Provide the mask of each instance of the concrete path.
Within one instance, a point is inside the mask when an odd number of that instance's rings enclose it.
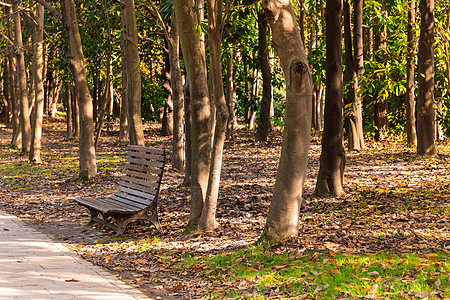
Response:
[[[114,276],[98,267],[78,257],[61,244],[53,243],[49,237],[32,229],[15,217],[0,211],[0,299],[59,299],[63,300],[74,299],[105,299],[109,300],[136,299],[150,299],[136,289],[123,283]]]

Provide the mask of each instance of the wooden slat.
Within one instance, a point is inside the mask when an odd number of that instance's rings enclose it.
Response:
[[[139,186],[147,187],[153,190],[157,190],[159,185],[159,182],[154,180],[150,181],[151,180],[144,180],[136,177],[130,176],[123,176],[121,182],[127,182],[132,183]]]
[[[164,163],[165,162],[157,161],[147,160],[136,158],[131,157],[127,157],[127,160],[125,160],[129,163],[134,163],[139,165],[156,167],[157,168],[161,169],[163,167]]]
[[[164,162],[165,160],[165,155],[161,155],[149,153],[133,151],[128,150],[130,151],[127,152],[127,156],[130,157],[147,160]]]
[[[123,201],[123,199],[117,199],[111,196],[107,198],[102,198],[102,200],[110,205],[111,205],[111,209],[121,210],[126,211],[130,210],[134,211],[138,211],[144,208],[142,206],[131,201],[128,203],[127,201]]]
[[[143,146],[133,145],[128,145],[128,149],[130,150],[143,151],[150,153],[164,154],[166,153],[166,149],[152,148]]]
[[[122,192],[136,196],[143,197],[141,198],[148,199],[153,199],[155,195],[147,193],[131,189],[124,186],[119,186],[118,190]]]
[[[162,173],[162,169],[151,168],[143,166],[138,165],[126,164],[125,166],[124,173],[130,174],[130,175],[148,179],[153,180],[151,179],[155,180],[157,179],[153,177],[158,177],[158,179],[161,177]],[[130,171],[132,172],[127,172]]]
[[[156,194],[158,190],[155,188],[144,186],[138,185],[131,182],[122,181],[120,186],[128,188],[132,190],[133,190],[146,193],[153,195],[157,195]],[[129,194],[133,194],[135,193],[131,193]]]
[[[121,206],[116,205],[109,202],[105,201],[106,198],[79,198],[75,200],[81,204],[86,206],[91,207],[99,211],[104,213],[115,212],[135,212],[136,210],[129,207]]]
[[[135,207],[139,209],[143,209],[147,206],[149,205],[150,201],[149,201],[145,199],[134,196],[129,194],[118,192],[117,192],[109,198],[122,202],[125,204]]]

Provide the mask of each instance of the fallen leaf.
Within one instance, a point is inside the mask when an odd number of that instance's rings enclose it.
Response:
[[[428,298],[430,294],[431,293],[425,292],[416,292],[415,295],[415,297],[422,298],[420,299]]]
[[[176,292],[182,288],[184,286],[181,284],[180,284],[176,285],[176,286],[171,288],[172,291],[175,292]]]
[[[69,282],[79,282],[79,280],[73,278],[71,279],[67,279],[64,281]]]

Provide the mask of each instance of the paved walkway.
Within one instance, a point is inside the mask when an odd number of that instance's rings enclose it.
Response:
[[[136,299],[150,299],[136,289],[123,283],[114,276],[98,267],[78,257],[61,244],[53,243],[49,237],[32,229],[15,217],[0,211],[0,299],[59,299],[63,300],[74,299],[105,299],[109,300]]]

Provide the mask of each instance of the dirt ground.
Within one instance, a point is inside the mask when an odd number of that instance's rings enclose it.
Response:
[[[181,255],[212,255],[246,246],[256,241],[263,229],[273,189],[281,146],[281,129],[273,130],[267,143],[254,142],[253,135],[242,126],[238,127],[234,140],[226,142],[217,217],[220,227],[214,232],[181,235],[189,216],[189,187],[183,186],[183,175],[172,170],[170,160],[166,168],[161,189],[159,210],[163,231],[157,233],[152,226],[133,225],[123,237],[115,237],[112,231],[87,225],[88,211],[71,200],[79,196],[94,196],[111,194],[119,181],[125,155],[125,146],[117,143],[117,125],[111,133],[104,133],[97,151],[99,176],[88,183],[77,181],[77,168],[61,168],[65,172],[56,172],[63,161],[76,164],[78,149],[76,140],[66,140],[64,119],[48,118],[44,127],[42,150],[43,168],[51,171],[45,172],[27,162],[27,157],[10,147],[11,129],[0,127],[0,190],[0,209],[20,217],[36,228],[68,246],[79,255],[110,270],[127,282],[136,286],[152,297],[167,299],[197,299],[203,296],[202,292],[209,283],[206,278],[198,278],[193,270],[180,270],[176,265],[176,258]],[[307,178],[304,189],[305,207],[301,212],[299,237],[284,243],[280,247],[321,251],[328,249],[341,252],[426,252],[436,248],[450,253],[450,147],[446,141],[438,145],[438,156],[431,158],[416,157],[414,148],[407,147],[400,139],[392,138],[382,143],[368,142],[368,149],[358,152],[348,152],[345,179],[346,198],[318,199],[312,196],[319,167],[320,138],[312,137]],[[171,148],[171,138],[159,136],[159,125],[147,123],[145,134],[148,146]],[[162,258],[173,253],[173,262]]]

